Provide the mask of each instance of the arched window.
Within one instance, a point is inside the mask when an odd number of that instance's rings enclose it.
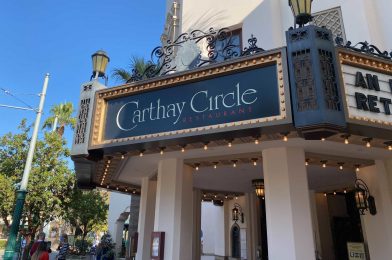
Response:
[[[231,232],[231,252],[232,257],[239,258],[241,257],[241,253],[240,234],[240,228],[238,224],[236,223],[232,225]]]

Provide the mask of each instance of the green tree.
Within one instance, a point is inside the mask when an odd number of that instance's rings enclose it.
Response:
[[[57,117],[57,123],[56,130],[62,137],[63,133],[64,135],[65,127],[69,126],[73,129],[75,127],[76,123],[76,119],[73,115],[74,111],[73,105],[70,101],[65,103],[59,104],[52,107],[50,111],[50,117],[48,117],[45,121],[43,125],[43,128],[47,128],[52,129],[54,126]]]
[[[131,79],[133,73],[131,72],[136,69],[138,73],[142,75],[150,65],[144,58],[135,56],[132,56],[131,59],[128,69],[118,68],[114,69],[112,73],[112,76],[116,81],[124,83]]]
[[[81,229],[81,236],[82,240],[81,244],[84,245],[84,242],[89,232],[94,231],[103,231],[107,229],[107,218],[108,210],[107,197],[106,193],[97,190],[85,191],[75,188],[71,197],[71,198],[67,204],[65,214],[65,220],[69,222],[75,229]],[[83,251],[87,248],[83,248],[82,252]]]
[[[68,167],[69,150],[65,146],[65,140],[57,133],[47,132],[37,143],[28,185],[28,191],[22,216],[25,236],[32,236],[49,221],[64,214],[64,204],[69,200],[74,184],[74,174]],[[0,138],[0,188],[2,191],[0,195],[1,202],[0,207],[1,216],[4,222],[9,224],[6,218],[12,214],[14,202],[14,196],[15,188],[21,180],[30,140],[29,136],[30,128],[26,126],[26,121],[23,120],[19,128],[20,132],[15,134],[9,133]]]

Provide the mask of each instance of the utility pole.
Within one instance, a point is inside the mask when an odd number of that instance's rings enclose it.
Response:
[[[16,202],[12,218],[12,223],[10,231],[7,242],[7,244],[4,255],[4,260],[12,260],[14,259],[16,244],[16,240],[18,233],[24,205],[27,192],[27,186],[30,172],[36,144],[40,122],[44,104],[47,89],[49,78],[49,73],[47,73],[44,82],[42,91],[40,95],[40,101],[38,110],[36,110],[36,118],[34,126],[33,133],[26,161],[23,175],[20,187],[16,194]]]

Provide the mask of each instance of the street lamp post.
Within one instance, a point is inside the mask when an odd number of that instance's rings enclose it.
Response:
[[[16,194],[16,201],[14,210],[12,218],[12,223],[10,231],[7,242],[7,244],[4,255],[4,260],[12,260],[14,257],[16,244],[16,240],[19,229],[20,222],[27,192],[27,186],[30,172],[37,139],[40,121],[44,104],[46,93],[49,77],[49,73],[47,73],[44,82],[42,91],[40,95],[40,101],[38,110],[36,112],[37,114],[34,126],[33,133],[26,161],[23,175],[20,187]]]

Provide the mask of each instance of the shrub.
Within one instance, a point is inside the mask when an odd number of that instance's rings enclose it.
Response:
[[[0,249],[4,249],[6,245],[7,240],[5,239],[0,239]]]

